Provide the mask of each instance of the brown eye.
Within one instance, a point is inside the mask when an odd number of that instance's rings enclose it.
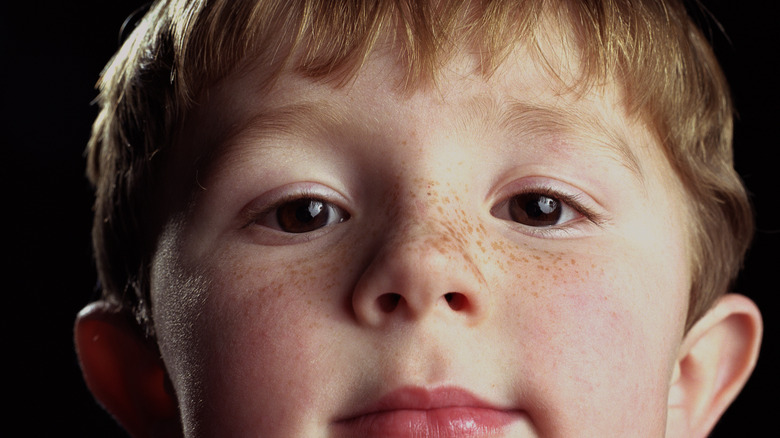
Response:
[[[342,222],[349,219],[349,215],[340,208],[326,201],[314,198],[301,198],[284,203],[278,206],[275,213],[276,221],[280,230],[289,233],[304,233],[311,232],[329,225]]]
[[[570,238],[587,235],[595,231],[607,221],[606,217],[588,206],[595,204],[588,196],[574,189],[559,189],[548,187],[529,187],[517,187],[491,208],[490,214],[496,218],[509,223],[513,229],[534,237],[549,238]],[[512,185],[506,189],[513,189]]]
[[[535,227],[540,227],[553,226],[559,224],[562,214],[562,204],[558,199],[538,193],[525,193],[514,196],[508,200],[508,209],[511,219],[522,224]]]

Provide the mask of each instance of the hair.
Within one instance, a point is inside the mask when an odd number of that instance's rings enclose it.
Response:
[[[686,191],[691,219],[688,247],[693,271],[686,329],[702,315],[735,280],[753,233],[752,211],[743,185],[733,166],[732,140],[733,110],[725,78],[708,43],[679,0],[439,0],[161,0],[154,3],[106,67],[98,84],[100,109],[88,146],[88,175],[96,190],[93,242],[103,298],[133,310],[142,325],[150,329],[149,294],[149,267],[163,219],[154,210],[154,197],[165,182],[161,176],[162,158],[173,144],[178,127],[204,90],[252,59],[265,63],[272,74],[288,67],[310,78],[342,81],[354,75],[381,40],[389,38],[402,56],[398,59],[405,66],[404,86],[413,88],[434,77],[438,68],[460,47],[466,46],[479,55],[483,74],[489,75],[520,41],[534,42],[543,19],[565,28],[573,46],[581,52],[583,84],[606,79],[618,80],[629,106],[652,128]]]

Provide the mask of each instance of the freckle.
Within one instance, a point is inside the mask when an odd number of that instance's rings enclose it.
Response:
[[[571,259],[571,264],[573,265],[577,264],[576,263],[575,259]]]

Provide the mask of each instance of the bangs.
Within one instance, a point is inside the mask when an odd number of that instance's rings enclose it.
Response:
[[[333,75],[343,79],[355,73],[379,44],[395,48],[406,71],[404,84],[411,86],[431,78],[456,50],[466,49],[476,56],[483,73],[488,75],[520,41],[534,47],[545,33],[541,23],[548,21],[562,32],[562,44],[580,51],[583,77],[577,79],[606,79],[613,75],[625,84],[636,84],[642,76],[667,79],[679,73],[685,60],[679,44],[687,27],[678,12],[672,15],[663,1],[638,2],[608,1],[600,2],[549,1],[477,1],[459,0],[437,1],[384,0],[361,1],[297,0],[192,2],[177,0],[172,8],[161,6],[147,18],[160,23],[169,23],[174,46],[175,83],[188,94],[236,69],[249,56],[258,57],[273,73],[284,67],[292,67],[308,77],[321,78]],[[670,84],[675,81],[643,79],[642,83]],[[632,93],[634,101],[642,95],[646,93]],[[644,85],[630,87],[648,90]]]
[[[307,77],[334,82],[339,85],[349,81],[377,48],[392,48],[405,72],[401,86],[412,89],[434,79],[436,72],[459,48],[466,47],[477,57],[484,73],[490,73],[516,42],[527,37],[540,15],[542,2],[474,2],[461,0],[434,2],[394,0],[382,1],[277,0],[264,2],[238,2],[216,1],[207,6],[195,20],[202,23],[176,28],[174,34],[178,46],[176,64],[181,69],[177,73],[179,92],[185,95],[197,95],[199,89],[240,68],[249,59],[264,65],[270,81],[283,69],[291,69]]]

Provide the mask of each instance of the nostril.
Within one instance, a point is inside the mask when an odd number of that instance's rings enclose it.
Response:
[[[401,299],[401,295],[396,293],[387,293],[382,295],[377,299],[380,309],[384,312],[389,313],[394,311],[397,307]]]
[[[379,296],[376,301],[379,310],[383,313],[391,313],[397,310],[404,298],[401,294],[395,293],[386,293]],[[443,295],[444,298],[451,310],[456,311],[463,311],[468,307],[469,303],[467,296],[464,294],[455,292],[451,292]]]
[[[444,296],[450,308],[455,311],[459,311],[465,308],[467,304],[467,300],[464,294],[456,293],[448,293]]]

